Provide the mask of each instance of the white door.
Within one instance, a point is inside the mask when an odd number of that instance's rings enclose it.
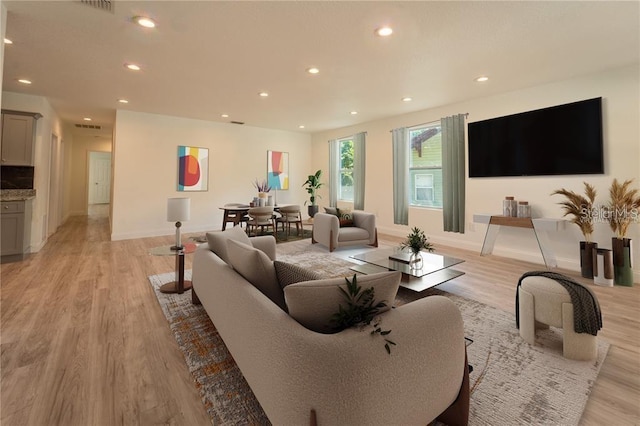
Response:
[[[111,153],[107,152],[90,152],[89,177],[89,204],[108,204],[110,200],[111,160]]]

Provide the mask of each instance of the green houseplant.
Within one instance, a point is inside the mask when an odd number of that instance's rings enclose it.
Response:
[[[614,283],[618,285],[629,286],[633,286],[633,272],[631,266],[631,239],[625,237],[631,222],[638,222],[638,215],[640,207],[640,198],[638,189],[631,189],[632,180],[627,180],[621,183],[615,178],[609,190],[610,199],[607,208],[607,217],[610,227],[615,235],[612,239],[613,260],[614,268]]]
[[[593,225],[594,219],[594,204],[597,192],[593,186],[583,181],[585,189],[585,194],[584,196],[563,188],[555,191],[550,195],[562,195],[566,197],[565,201],[559,203],[563,208],[564,212],[564,216],[571,216],[571,222],[579,226],[585,240],[580,242],[580,254],[581,276],[587,278],[593,278],[594,274],[593,269],[593,253],[597,248],[597,243],[591,241],[591,236],[594,229]]]
[[[309,200],[308,213],[311,218],[318,212],[318,206],[316,200],[321,197],[317,194],[318,189],[323,185],[320,180],[322,174],[322,170],[317,170],[315,174],[308,176],[307,180],[303,184],[303,186],[306,186],[306,190],[309,195]],[[305,200],[305,206],[307,203]]]
[[[405,241],[400,244],[400,248],[404,250],[408,248],[411,252],[411,256],[408,263],[414,268],[419,269],[422,263],[422,258],[419,253],[423,250],[431,252],[434,250],[432,245],[429,241],[424,232],[417,227],[413,227],[410,233],[407,237]]]

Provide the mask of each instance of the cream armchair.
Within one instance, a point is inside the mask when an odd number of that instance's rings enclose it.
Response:
[[[330,253],[338,247],[360,245],[369,245],[377,247],[378,245],[376,222],[376,218],[374,214],[362,211],[352,211],[353,226],[345,227],[340,227],[340,220],[336,215],[324,213],[316,213],[313,218],[313,226],[312,243],[319,243],[329,248]]]

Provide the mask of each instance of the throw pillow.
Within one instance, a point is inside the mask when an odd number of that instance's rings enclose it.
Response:
[[[351,210],[349,209],[341,208],[343,209],[338,208],[340,209],[336,209],[339,220],[340,227],[353,227],[354,225],[353,219],[352,217]]]
[[[311,281],[307,281],[291,284],[284,288],[284,296],[289,314],[302,325],[311,330],[322,333],[333,333],[335,330],[330,318],[338,311],[339,304],[346,304],[344,297],[337,287],[342,287],[346,292],[347,288],[345,278],[334,278]],[[401,273],[396,271],[366,275],[358,275],[358,285],[364,288],[374,287],[375,303],[385,301],[388,307],[380,312],[390,309],[395,299],[401,279]]]
[[[294,283],[305,281],[308,281],[320,279],[320,275],[315,272],[299,266],[276,260],[274,261],[274,265],[279,283],[282,288]]]
[[[232,240],[227,240],[227,246],[230,264],[239,274],[285,311],[287,310],[284,300],[283,292],[278,281],[275,269],[274,264],[264,252],[249,245]]]
[[[335,215],[337,216],[338,215],[337,210],[337,208],[333,207],[324,207],[325,213]]]
[[[206,233],[209,249],[228,264],[230,264],[227,252],[227,240],[234,240],[251,246],[251,242],[245,231],[239,226],[235,226],[224,231],[215,231]]]

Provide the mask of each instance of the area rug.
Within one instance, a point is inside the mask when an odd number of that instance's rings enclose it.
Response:
[[[608,349],[609,344],[599,338],[598,357],[594,362],[579,362],[563,358],[561,330],[551,329],[538,333],[537,346],[531,347],[520,338],[512,312],[507,312],[435,289],[419,294],[400,288],[395,304],[400,305],[429,295],[440,294],[450,298],[460,308],[465,324],[465,335],[474,341],[467,349],[470,364],[475,368],[470,376],[471,388],[470,425],[577,425]],[[190,292],[179,294],[163,294],[158,291],[159,286],[174,279],[173,272],[149,277],[159,302],[180,347],[213,423],[217,425],[268,424],[268,420],[223,342],[202,307],[192,305]],[[351,263],[309,244],[301,251],[296,252],[294,246],[303,247],[298,243],[278,245],[278,259],[312,268],[325,276],[347,276],[354,273],[348,269]],[[192,271],[185,271],[188,278]]]

